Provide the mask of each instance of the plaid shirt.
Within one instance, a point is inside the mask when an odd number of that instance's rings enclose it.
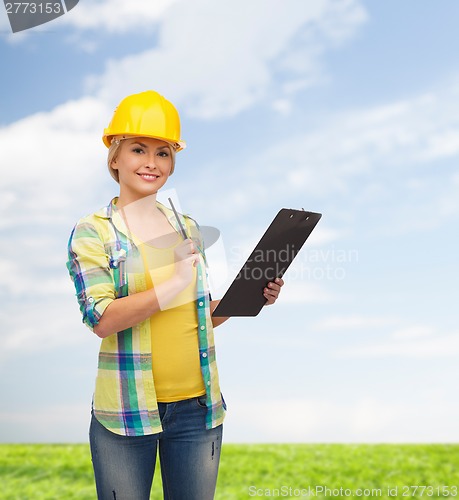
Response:
[[[117,198],[113,198],[109,205],[95,213],[80,219],[72,231],[69,242],[67,267],[76,290],[76,295],[85,324],[93,331],[107,306],[118,298],[147,290],[144,272],[133,272],[144,267],[126,265],[127,259],[141,259],[141,255],[129,234],[127,227],[116,207]],[[118,435],[139,436],[162,432],[158,410],[152,368],[150,318],[140,323],[103,339],[101,343],[93,405],[94,416],[108,429]],[[207,280],[203,241],[197,223],[189,217],[180,215],[182,223],[188,230],[198,248],[200,257],[197,267],[197,308],[200,363],[207,399],[207,412],[206,425],[207,429],[221,425],[227,408],[220,391],[215,352],[213,329],[210,311],[210,297]],[[158,202],[157,207],[164,213],[173,227],[178,231],[178,225],[172,211]]]

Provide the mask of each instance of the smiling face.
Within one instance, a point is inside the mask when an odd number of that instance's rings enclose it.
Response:
[[[111,162],[111,168],[117,171],[120,187],[120,196],[126,204],[132,202],[149,195],[155,194],[166,182],[173,166],[171,147],[168,143],[154,138],[136,137],[137,138],[127,139],[121,141],[120,147],[115,159]]]

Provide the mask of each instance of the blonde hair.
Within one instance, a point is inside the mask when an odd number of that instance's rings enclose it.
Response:
[[[119,184],[119,173],[117,169],[112,168],[112,163],[117,159],[123,140],[112,140],[111,144],[108,151],[107,164],[109,172],[113,179]],[[168,175],[172,175],[175,169],[176,151],[174,147],[170,143],[166,143],[169,147],[172,162],[170,174]]]

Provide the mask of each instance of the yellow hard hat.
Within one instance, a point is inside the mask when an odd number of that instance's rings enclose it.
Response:
[[[152,90],[128,96],[121,101],[115,110],[111,121],[108,127],[104,129],[103,140],[104,144],[109,148],[113,138],[117,136],[136,137],[149,137],[159,139],[169,143],[174,147],[176,151],[180,151],[186,147],[186,143],[180,140],[180,120],[179,115],[175,107],[166,99],[158,93]]]

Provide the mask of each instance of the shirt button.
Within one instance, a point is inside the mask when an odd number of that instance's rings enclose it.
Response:
[[[203,330],[205,329],[205,326],[203,325],[201,325],[200,329]]]
[[[94,302],[94,298],[93,297],[89,297],[88,300],[89,303],[93,303]]]
[[[199,306],[203,306],[203,302],[201,300],[199,303]]]
[[[199,280],[202,280],[202,276],[200,275],[198,276]]]
[[[208,386],[212,385],[211,384],[210,379],[207,383]]]
[[[207,353],[203,352],[205,353],[202,353],[202,357],[205,358],[207,357]]]

